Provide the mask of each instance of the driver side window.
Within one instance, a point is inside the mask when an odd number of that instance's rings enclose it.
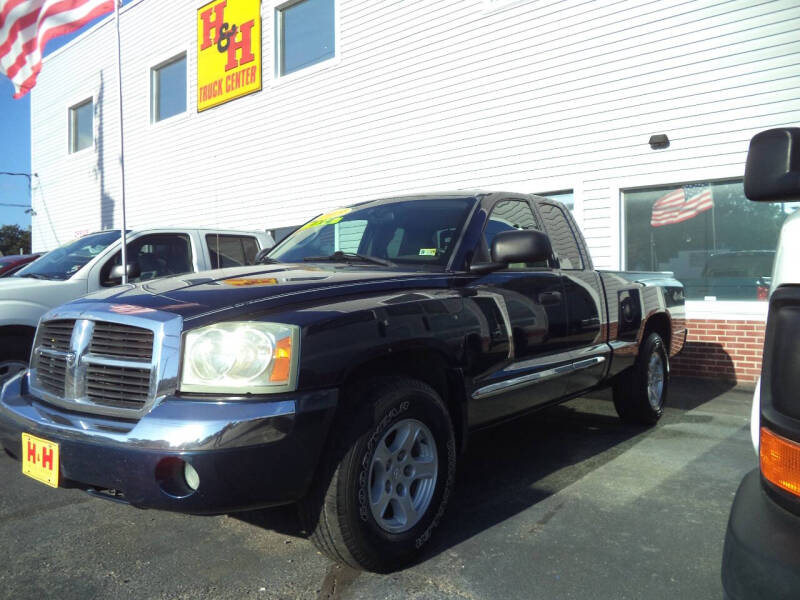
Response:
[[[481,249],[486,255],[486,261],[491,260],[491,246],[496,235],[502,231],[517,230],[542,230],[528,202],[522,199],[516,200],[503,200],[494,205],[484,229],[483,242],[486,247]],[[507,267],[515,269],[545,268],[549,266],[545,260],[535,263],[512,263]]]
[[[129,282],[136,283],[158,278],[183,274],[193,271],[191,244],[188,234],[153,234],[141,237],[127,244],[127,259],[129,264],[136,264],[140,272],[138,276],[129,278]],[[108,281],[112,267],[121,264],[121,253],[117,252],[114,257],[108,260],[101,271],[101,281],[103,286],[107,287],[117,285],[119,281]]]

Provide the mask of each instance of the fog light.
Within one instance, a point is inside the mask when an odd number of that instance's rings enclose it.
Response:
[[[194,491],[198,489],[200,482],[199,474],[197,472],[189,463],[185,463],[184,472],[184,476],[187,486]]]

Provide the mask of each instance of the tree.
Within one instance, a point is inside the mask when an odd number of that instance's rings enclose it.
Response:
[[[0,226],[0,254],[7,255],[19,254],[21,248],[23,253],[30,253],[31,249],[31,234],[30,230],[23,229],[18,225],[6,225]]]

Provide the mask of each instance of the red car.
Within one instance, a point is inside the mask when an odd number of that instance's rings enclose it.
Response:
[[[0,277],[6,277],[16,272],[24,266],[40,257],[43,253],[36,253],[34,254],[4,256],[0,258]]]

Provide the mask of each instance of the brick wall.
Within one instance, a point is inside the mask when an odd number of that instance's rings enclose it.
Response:
[[[703,320],[689,319],[686,324],[689,330],[687,342],[682,352],[671,360],[671,370],[673,375],[723,379],[740,383],[754,383],[760,374],[764,337],[765,325],[764,321]]]

